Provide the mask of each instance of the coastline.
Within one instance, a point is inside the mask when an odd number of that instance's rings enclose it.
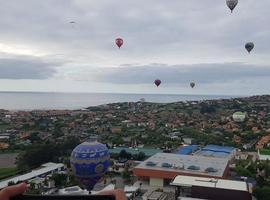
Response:
[[[75,93],[41,92],[0,92],[0,109],[3,109],[11,111],[20,111],[43,110],[73,110],[84,109],[88,107],[97,106],[114,103],[129,102],[137,102],[144,98],[146,102],[155,103],[171,103],[185,101],[215,100],[216,99],[228,99],[233,98],[244,97],[246,96],[222,95],[210,95],[172,94],[132,94],[110,93]]]

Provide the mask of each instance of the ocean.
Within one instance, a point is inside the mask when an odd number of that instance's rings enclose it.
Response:
[[[122,102],[134,102],[139,101],[142,97],[148,102],[164,103],[168,103],[180,101],[195,100],[205,100],[227,98],[232,98],[237,96],[207,95],[189,95],[147,94],[120,94],[98,93],[64,93],[42,92],[0,92],[0,109],[15,110],[29,110],[42,109],[40,110],[49,109],[80,109],[103,104]]]

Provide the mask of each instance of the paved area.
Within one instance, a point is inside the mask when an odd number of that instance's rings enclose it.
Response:
[[[0,168],[11,168],[16,167],[16,163],[15,165],[17,155],[19,154],[16,153],[10,153],[6,154],[0,154]]]

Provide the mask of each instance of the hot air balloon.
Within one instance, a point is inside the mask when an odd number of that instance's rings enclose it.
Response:
[[[230,10],[231,10],[231,14],[232,13],[234,9],[237,5],[238,4],[238,0],[226,0],[226,3]]]
[[[241,122],[245,121],[246,117],[246,113],[242,112],[235,112],[232,117],[234,118],[232,119],[236,122]]]
[[[88,191],[91,191],[95,185],[102,177],[106,172],[109,166],[109,152],[107,147],[103,144],[99,143],[95,141],[96,142],[85,142],[75,147],[71,154],[70,161],[70,162],[74,176],[86,187]]]
[[[154,82],[157,87],[161,84],[161,80],[158,79],[157,78]]]
[[[75,21],[71,21],[69,22],[74,29],[76,22]]]
[[[245,44],[245,47],[249,54],[251,52],[254,47],[254,43],[250,42],[249,42]]]
[[[195,83],[193,82],[191,82],[190,85],[191,88],[194,88],[195,87]]]
[[[122,38],[117,38],[115,41],[116,44],[119,48],[120,50],[120,48],[123,44],[124,42]]]

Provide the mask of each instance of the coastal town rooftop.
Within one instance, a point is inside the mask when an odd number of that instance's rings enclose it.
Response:
[[[134,174],[137,176],[141,176],[150,177],[148,176],[167,178],[172,178],[179,174],[184,175],[186,174],[191,175],[195,175],[207,177],[222,177],[226,176],[226,170],[228,166],[228,158],[205,157],[203,156],[181,155],[169,153],[158,153],[153,156],[149,158],[134,168]],[[167,174],[165,175],[169,177],[162,177],[162,174]]]
[[[247,183],[243,181],[226,180],[222,179],[205,178],[201,177],[188,176],[184,176],[178,175],[180,176],[176,176],[174,180],[171,183],[171,185],[176,186],[182,186],[187,187],[196,186],[212,188],[216,188],[233,190],[244,191],[249,191]]]

